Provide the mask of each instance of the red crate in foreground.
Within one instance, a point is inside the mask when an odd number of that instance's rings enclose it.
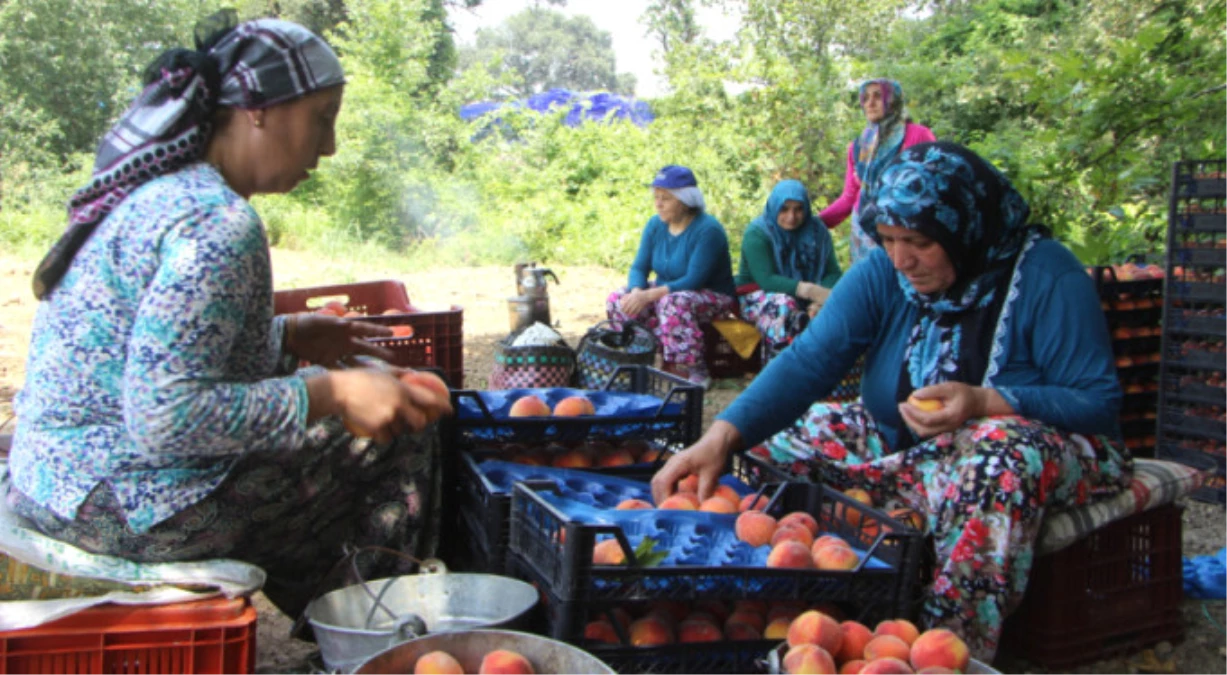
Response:
[[[1010,653],[1050,669],[1058,670],[1130,652],[1164,640],[1175,642],[1183,637],[1184,629],[1180,606],[1183,599],[1182,534],[1182,507],[1170,503],[1105,525],[1066,548],[1036,559],[1022,605],[1006,622],[1002,641]]]
[[[197,601],[162,605],[100,605],[43,625],[21,630],[0,632],[0,673],[46,673],[50,674],[87,673],[242,674],[255,672],[257,611],[247,598],[215,598]]]
[[[371,340],[372,342],[388,349],[393,353],[392,363],[399,366],[412,367],[430,366],[442,370],[451,388],[463,388],[463,308],[456,305],[445,311],[425,311],[414,308],[403,284],[393,279],[277,291],[273,294],[275,314],[283,314],[315,311],[334,301],[344,304],[347,309],[363,315],[360,320],[387,326],[407,326],[413,328],[410,336]]]

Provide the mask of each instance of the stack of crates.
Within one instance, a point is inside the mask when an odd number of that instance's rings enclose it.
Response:
[[[1157,408],[1161,351],[1161,321],[1163,302],[1163,271],[1158,265],[1127,264],[1093,267],[1088,270],[1095,282],[1110,332],[1117,371],[1123,393],[1120,421],[1124,444],[1135,457],[1155,457]]]
[[[652,673],[760,673],[766,656],[781,640],[763,638],[761,623],[775,610],[815,609],[873,626],[886,619],[915,618],[915,588],[922,545],[920,532],[831,488],[815,484],[781,483],[760,486],[759,494],[770,498],[763,511],[777,517],[800,510],[813,516],[821,534],[836,534],[864,553],[856,570],[794,569],[764,566],[745,550],[754,548],[732,538],[736,516],[689,511],[640,511],[624,520],[582,520],[569,514],[557,490],[523,483],[516,485],[512,498],[511,570],[541,590],[545,634],[587,650],[619,672]],[[686,644],[680,633],[694,613],[714,618],[724,626],[722,636]],[[634,543],[637,534],[673,558],[661,564],[640,564]],[[616,541],[629,564],[615,565],[596,563],[595,547],[607,541]],[[668,628],[650,625],[661,611],[679,622],[675,643]],[[759,625],[749,632],[737,624],[753,625],[757,614]]]
[[[600,391],[649,395],[660,401],[660,407],[650,416],[607,416],[497,418],[482,406],[482,391],[452,390],[452,402],[457,411],[463,406],[484,411],[478,418],[455,416],[444,420],[442,433],[449,460],[444,469],[446,484],[452,487],[445,495],[445,513],[454,514],[457,536],[448,538],[457,548],[444,557],[455,566],[471,571],[501,573],[506,569],[510,522],[511,487],[494,483],[482,468],[482,461],[491,460],[590,471],[597,474],[648,480],[659,465],[660,457],[668,451],[677,450],[698,440],[702,421],[703,389],[683,379],[648,366],[619,366]],[[634,462],[609,461],[625,451]]]
[[[1227,193],[1227,162],[1222,160],[1178,162],[1174,165],[1167,250],[1167,285],[1164,308],[1158,435],[1158,457],[1209,470],[1212,475],[1205,486],[1192,494],[1195,499],[1224,504],[1224,481],[1225,449],[1227,445],[1227,413],[1225,409],[1225,339],[1227,335]]]

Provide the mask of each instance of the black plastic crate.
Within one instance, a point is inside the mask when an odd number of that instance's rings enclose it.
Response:
[[[1160,430],[1166,433],[1186,434],[1220,441],[1227,438],[1227,429],[1221,420],[1188,414],[1187,408],[1167,404],[1161,411]]]
[[[1180,307],[1173,307],[1164,315],[1164,329],[1167,334],[1176,334],[1189,337],[1215,337],[1222,338],[1227,336],[1227,313],[1221,308],[1216,308],[1216,312],[1201,314],[1202,310]]]
[[[620,673],[747,673],[766,672],[762,666],[767,652],[779,644],[780,640],[728,640],[694,643],[677,643],[655,646],[634,647],[628,644],[614,644],[585,639],[584,632],[588,623],[604,617],[612,626],[619,623],[608,611],[618,605],[566,602],[546,590],[542,590],[540,607],[544,625],[539,628],[546,636],[575,645],[589,652]],[[513,576],[524,579],[544,589],[546,582],[535,575],[536,571],[522,560],[513,555]],[[615,628],[621,639],[630,639],[621,628]]]
[[[1161,641],[1177,641],[1183,637],[1184,628],[1180,607],[1183,597],[1181,507],[1170,503],[1117,521],[1098,529],[1064,549],[1035,559],[1022,606],[1008,618],[1003,633],[1004,648],[1048,669],[1060,669],[1104,659],[1113,655],[1131,652]]]
[[[1223,406],[1227,399],[1227,388],[1208,384],[1196,375],[1188,374],[1182,374],[1170,368],[1163,385],[1171,400],[1207,405],[1214,405]]]
[[[482,471],[479,466],[484,457],[479,453],[465,451],[460,453],[456,482],[459,492],[456,508],[463,516],[467,530],[464,534],[480,545],[480,551],[487,562],[486,571],[501,573],[506,568],[510,529],[511,492],[493,484]],[[635,465],[617,473],[618,477],[648,482],[660,464],[660,463]],[[549,481],[529,481],[535,485],[550,485]],[[592,473],[612,475],[593,468]]]
[[[512,504],[511,550],[514,557],[527,563],[549,592],[566,602],[599,603],[651,600],[801,600],[808,603],[829,602],[854,607],[865,615],[915,616],[914,589],[923,541],[920,533],[885,514],[822,485],[791,483],[763,487],[774,492],[765,510],[776,515],[802,510],[814,516],[823,531],[837,534],[883,565],[847,571],[801,570],[746,566],[708,566],[686,565],[643,567],[636,564],[628,539],[619,526],[575,522],[536,492],[546,488],[516,484]],[[592,554],[599,535],[617,537],[632,564],[626,566],[593,565]],[[861,522],[852,525],[844,515],[859,512]]]
[[[1197,449],[1183,446],[1176,440],[1165,438],[1157,449],[1157,458],[1172,461],[1206,471],[1208,478],[1204,485],[1190,494],[1192,498],[1205,502],[1221,504],[1227,503],[1227,492],[1224,488],[1224,478],[1227,474],[1227,458],[1220,454],[1213,454]]]
[[[1205,233],[1216,234],[1227,230],[1227,214],[1219,213],[1179,213],[1174,215],[1171,224],[1178,233]]]
[[[1227,196],[1227,183],[1223,180],[1227,170],[1227,161],[1216,159],[1207,159],[1203,160],[1188,160],[1175,162],[1173,168],[1173,199],[1178,199]]]
[[[614,440],[643,439],[671,446],[692,444],[699,437],[702,423],[703,389],[683,379],[648,366],[621,366],[610,377],[602,391],[647,394],[662,400],[659,408],[651,416],[599,416],[524,418],[499,418],[490,413],[477,390],[452,390],[453,407],[459,407],[466,400],[482,412],[480,419],[460,419],[454,416],[444,420],[443,433],[451,448],[456,449],[508,443],[576,442],[595,439]]]

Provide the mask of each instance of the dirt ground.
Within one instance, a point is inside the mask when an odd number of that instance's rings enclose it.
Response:
[[[376,264],[275,250],[274,271],[278,289],[362,280],[393,278],[403,280],[415,304],[437,307],[455,304],[463,307],[465,388],[482,389],[487,383],[493,362],[493,344],[510,330],[506,298],[516,292],[511,266],[413,271],[384,268]],[[1227,671],[1224,601],[1185,600],[1182,607],[1186,628],[1186,639],[1175,645],[1161,644],[1149,652],[1092,663],[1070,671],[1077,673],[1219,673]],[[0,433],[11,417],[11,399],[22,383],[27,348],[35,307],[29,284],[35,261],[13,258],[0,252]],[[551,310],[556,327],[574,347],[585,330],[603,318],[604,297],[625,278],[622,273],[595,267],[555,267],[560,284],[550,286]],[[261,595],[256,598],[260,613],[257,641],[257,670],[262,673],[310,672],[314,667],[314,645],[289,638],[290,619],[276,611]],[[1227,541],[1223,508],[1193,501],[1188,502],[1183,521],[1184,556],[1216,553]],[[744,382],[723,380],[704,396],[705,424],[744,387]],[[1047,672],[1020,659],[1010,658],[998,663],[1007,672]]]

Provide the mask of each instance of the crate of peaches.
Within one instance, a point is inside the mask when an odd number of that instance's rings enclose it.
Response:
[[[620,468],[631,472],[625,475],[639,477],[642,481],[618,476],[560,467],[573,462],[564,459],[570,454],[580,452],[580,448],[553,450],[559,459],[556,466],[549,466],[547,461],[549,448],[537,450],[514,444],[506,449],[485,447],[472,451],[462,452],[459,458],[456,483],[458,488],[457,508],[464,531],[462,536],[469,541],[476,560],[470,561],[485,570],[500,572],[506,568],[510,526],[511,492],[515,482],[544,482],[555,485],[569,497],[588,504],[613,509],[618,503],[631,499],[650,499],[650,493],[646,483],[655,467],[652,463],[635,464]],[[652,447],[644,441],[627,441],[623,446]],[[524,463],[524,453],[528,453],[533,459],[542,458],[541,463]],[[659,454],[657,450],[648,449],[641,456]]]
[[[698,438],[702,417],[702,389],[683,379],[646,366],[624,366],[615,371],[601,391],[564,388],[510,389],[487,391],[453,390],[453,404],[456,414],[448,423],[445,432],[453,447],[470,449],[483,446],[518,444],[542,447],[550,443],[574,445],[599,441],[618,446],[629,440],[641,439],[665,445],[688,444]]]
[[[274,293],[274,311],[277,315],[312,312],[388,326],[394,332],[391,337],[371,340],[393,353],[392,365],[411,367],[431,366],[442,370],[450,387],[463,387],[463,309],[456,305],[440,310],[426,310],[412,306],[404,285],[400,281],[386,280],[282,290]]]
[[[510,547],[514,560],[531,570],[533,579],[562,601],[584,603],[655,600],[800,600],[810,603],[850,603],[852,612],[902,614],[910,613],[921,550],[920,531],[843,493],[815,484],[791,483],[762,486],[757,493],[746,495],[720,489],[705,501],[697,500],[697,478],[689,477],[678,486],[678,492],[656,506],[646,500],[633,500],[609,510],[580,503],[547,486],[518,484],[513,489]]]

